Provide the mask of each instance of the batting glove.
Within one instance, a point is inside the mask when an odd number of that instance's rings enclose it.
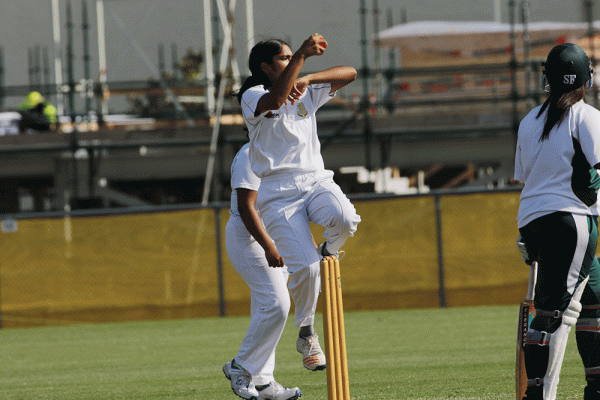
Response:
[[[527,265],[531,265],[534,261],[525,244],[521,235],[520,233],[517,238],[516,243],[517,247],[524,261]]]

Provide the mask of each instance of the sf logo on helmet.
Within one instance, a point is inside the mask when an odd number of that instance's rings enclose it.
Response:
[[[575,75],[564,75],[563,83],[565,84],[569,84],[570,85],[574,84],[575,80],[577,76]]]

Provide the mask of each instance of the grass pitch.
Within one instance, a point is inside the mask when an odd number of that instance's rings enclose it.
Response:
[[[0,330],[0,400],[72,399],[205,399],[237,399],[221,371],[223,364],[235,356],[249,322],[247,317],[220,318],[70,326],[60,327]],[[357,312],[345,312],[351,392],[352,399],[514,399],[514,367],[518,305],[510,306]],[[300,356],[295,349],[297,331],[291,317],[278,347],[276,372],[276,379],[285,386],[299,386],[303,394],[302,399],[327,399],[325,371],[311,372],[303,368]],[[559,385],[558,399],[582,399],[584,380],[583,367],[577,353],[573,332],[571,332]],[[322,339],[322,321],[319,314],[316,328]]]

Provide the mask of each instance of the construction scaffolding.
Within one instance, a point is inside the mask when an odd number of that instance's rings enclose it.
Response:
[[[50,178],[47,190],[36,191],[35,209],[62,209],[73,200],[101,198],[96,204],[107,206],[152,204],[151,200],[142,198],[132,186],[155,178],[157,187],[169,180],[186,179],[202,189],[193,201],[204,204],[227,199],[229,162],[244,140],[243,123],[236,100],[226,95],[245,78],[238,67],[233,35],[236,0],[205,0],[197,5],[203,21],[203,50],[179,56],[177,47],[171,43],[170,72],[163,43],[158,43],[158,60],[155,64],[136,36],[138,28],[127,25],[114,0],[83,0],[81,9],[84,43],[92,36],[88,2],[95,2],[98,70],[95,79],[90,46],[83,46],[84,75],[78,80],[74,75],[73,20],[70,0],[52,0],[54,51],[33,47],[30,58],[30,85],[1,87],[0,98],[19,97],[34,89],[55,100],[62,113],[61,132],[44,135],[0,135],[0,179],[13,179],[6,187],[17,186],[4,201],[16,210],[20,191],[31,193],[36,184],[26,179]],[[390,30],[419,27],[418,23],[407,23],[406,13],[401,9],[399,25],[395,24],[391,9],[387,9],[387,29],[380,30],[381,11],[376,0],[369,9],[366,0],[360,0],[361,54],[360,82],[339,92],[337,97],[319,111],[319,135],[327,167],[338,171],[348,166],[354,175],[370,177],[363,182],[344,183],[347,192],[375,191],[375,187],[404,187],[407,194],[424,188],[503,187],[511,176],[515,130],[521,117],[544,96],[538,85],[541,59],[554,42],[538,40],[537,25],[529,23],[528,1],[508,1],[510,22],[502,26],[500,51],[473,55],[481,49],[470,50],[470,58],[454,49],[437,49],[435,54],[391,44],[383,33]],[[127,45],[121,53],[136,56],[150,80],[110,80],[111,65],[106,56],[106,21],[113,22]],[[586,1],[588,22],[577,25],[575,38],[596,63],[595,49],[598,45],[597,26],[592,17],[592,1]],[[126,115],[111,115],[109,104],[121,95],[136,99],[137,111]],[[254,43],[252,0],[244,1],[247,46],[243,59]],[[140,10],[145,19],[153,13],[155,2]],[[188,201],[180,194],[163,196],[174,202]],[[50,54],[54,57],[54,79],[50,78]],[[596,88],[587,99],[597,103],[598,96]],[[500,22],[487,22],[488,30]],[[4,128],[0,117],[0,134]]]

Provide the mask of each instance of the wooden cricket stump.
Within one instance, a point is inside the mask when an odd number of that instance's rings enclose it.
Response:
[[[326,369],[328,393],[328,400],[350,400],[349,382],[343,308],[341,282],[339,260],[334,256],[328,256],[323,259],[320,264],[321,274],[321,287],[324,294],[324,305],[323,318],[325,341],[325,350],[327,366]]]

